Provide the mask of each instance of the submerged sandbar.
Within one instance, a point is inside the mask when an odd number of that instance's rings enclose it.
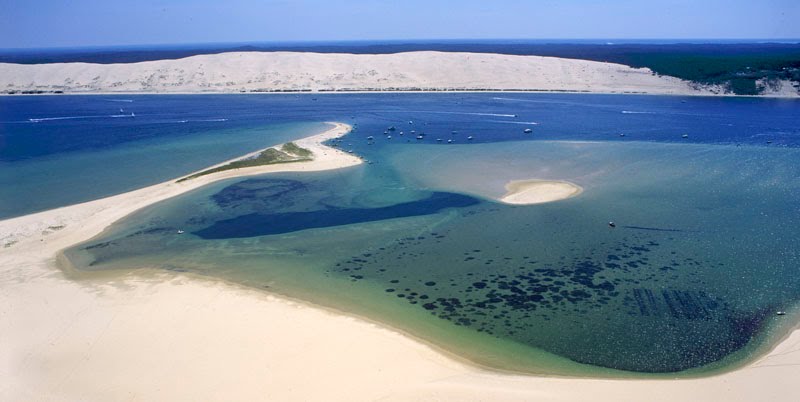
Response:
[[[516,180],[508,182],[505,187],[508,192],[498,200],[504,203],[519,205],[528,205],[552,202],[574,197],[583,192],[581,187],[573,183],[565,181],[541,180],[537,179],[530,179],[526,180]]]

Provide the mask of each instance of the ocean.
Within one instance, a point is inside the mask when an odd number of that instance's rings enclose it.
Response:
[[[88,200],[156,183],[241,154],[325,130],[324,121],[342,121],[356,127],[339,145],[371,162],[337,171],[269,175],[222,181],[143,209],[115,224],[98,237],[68,250],[66,254],[82,271],[129,270],[145,266],[217,277],[376,320],[483,366],[518,372],[600,377],[689,376],[720,372],[750,361],[795,326],[800,289],[797,273],[800,236],[800,153],[800,102],[774,99],[563,94],[482,93],[478,94],[416,94],[71,96],[0,98],[0,216],[9,217]],[[507,181],[531,178],[572,181],[585,189],[578,197],[542,205],[514,206],[497,203]]]

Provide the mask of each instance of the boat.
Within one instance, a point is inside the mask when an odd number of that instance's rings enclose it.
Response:
[[[619,136],[621,137],[625,137],[625,134],[624,133],[620,133]]]
[[[612,221],[608,223],[608,226],[612,228],[615,228],[616,226],[616,224]]]
[[[778,311],[777,310],[776,315],[781,316],[786,315],[786,312],[784,311]]]
[[[183,234],[186,232],[183,230],[179,230],[181,229],[177,230],[177,234]]]
[[[442,139],[441,138],[437,138],[436,141],[438,142],[442,142]]]
[[[393,137],[390,135],[389,135],[385,138],[390,139]]]
[[[451,131],[451,134],[458,134],[458,131]]]
[[[424,137],[421,135],[419,135],[415,138],[418,140],[422,140]]]
[[[131,117],[135,117],[135,113],[131,112],[131,116],[130,114]]]
[[[525,133],[532,133],[532,129],[528,128],[527,128],[522,131]]]
[[[684,134],[683,133],[682,138],[688,138],[689,137],[688,134]]]
[[[396,127],[394,126],[392,126],[388,128],[388,131],[395,131],[396,129]]]
[[[452,139],[448,139],[447,142],[449,143],[453,143],[453,140]]]
[[[469,136],[468,135],[467,140],[473,140],[474,137],[473,136]]]
[[[368,135],[367,140],[372,140],[375,138],[373,136],[369,136]]]

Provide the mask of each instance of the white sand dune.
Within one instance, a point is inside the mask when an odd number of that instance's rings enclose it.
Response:
[[[222,178],[254,173],[332,169],[361,163],[356,157],[321,145],[320,141],[343,134],[350,128],[340,124],[328,132],[295,143],[316,153],[314,161],[257,167],[208,175],[180,183],[169,182],[108,198],[21,217],[0,221],[0,236],[8,246],[0,246],[0,401],[230,401],[253,400],[298,401],[398,401],[431,400],[476,401],[480,400],[523,401],[798,401],[800,392],[795,383],[800,376],[800,332],[795,332],[766,356],[744,368],[725,375],[702,379],[653,381],[565,379],[498,374],[468,365],[395,331],[358,319],[227,283],[171,273],[142,270],[122,276],[118,273],[93,275],[77,281],[54,268],[56,252],[96,235],[111,223],[140,208]]]
[[[650,69],[638,69],[619,64],[549,57],[447,52],[422,51],[392,54],[368,55],[291,52],[238,52],[194,56],[182,59],[120,64],[61,63],[30,65],[0,63],[0,93],[31,91],[78,93],[124,92],[137,93],[321,91],[408,90],[513,90],[708,95],[712,91],[696,89],[688,82],[672,77],[654,75]]]

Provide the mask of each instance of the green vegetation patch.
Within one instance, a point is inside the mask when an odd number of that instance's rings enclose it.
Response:
[[[178,183],[202,176],[223,171],[251,167],[275,164],[308,161],[313,160],[313,154],[309,149],[302,148],[291,142],[281,145],[281,149],[269,148],[263,151],[256,156],[231,162],[225,165],[205,170],[195,174],[177,180]]]
[[[757,81],[762,80],[769,86],[775,85],[782,80],[788,80],[796,83],[800,81],[800,50],[796,47],[792,49],[766,50],[762,53],[746,52],[738,53],[734,52],[715,54],[712,49],[705,49],[705,52],[692,52],[632,53],[625,55],[625,63],[635,67],[648,67],[657,74],[677,77],[700,84],[720,85],[732,93],[740,95],[755,95],[763,93],[767,86],[758,85]]]

